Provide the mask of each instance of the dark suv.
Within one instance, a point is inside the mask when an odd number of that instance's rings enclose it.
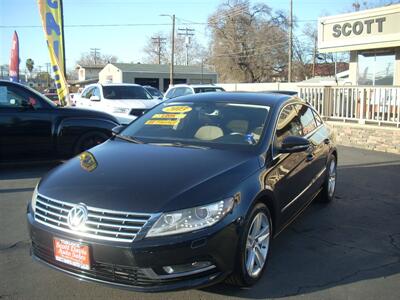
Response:
[[[166,101],[157,106],[126,127],[115,128],[113,138],[58,167],[45,176],[36,188],[28,208],[27,216],[32,244],[32,255],[37,260],[77,278],[140,291],[160,291],[205,286],[224,280],[242,286],[249,286],[259,280],[265,270],[272,240],[309,205],[314,198],[326,202],[333,200],[336,183],[337,152],[329,130],[314,109],[299,98],[275,94],[223,93],[204,93]]]
[[[0,161],[28,160],[45,159],[63,159],[68,158],[105,141],[110,137],[112,128],[119,125],[118,121],[112,116],[105,113],[83,109],[58,107],[51,101],[34,90],[23,85],[6,81],[0,81]]]

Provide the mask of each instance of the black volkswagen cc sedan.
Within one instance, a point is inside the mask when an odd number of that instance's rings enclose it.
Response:
[[[205,286],[224,280],[242,286],[250,286],[260,278],[265,270],[271,242],[314,198],[327,202],[332,200],[335,191],[337,152],[329,130],[315,110],[301,99],[287,95],[238,93],[214,93],[187,96],[163,102],[126,127],[116,127],[112,139],[74,158],[50,172],[39,183],[28,206],[27,216],[32,244],[32,257],[51,267],[83,280],[94,281],[139,291],[161,291]]]

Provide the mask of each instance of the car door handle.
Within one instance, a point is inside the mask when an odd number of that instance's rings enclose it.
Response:
[[[306,156],[306,161],[309,162],[313,160],[315,156],[313,155],[315,154],[311,153]]]

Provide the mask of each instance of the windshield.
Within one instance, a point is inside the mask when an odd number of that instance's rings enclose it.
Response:
[[[197,87],[199,88],[194,88],[195,93],[199,93],[212,92],[222,92],[226,91],[222,88],[218,87]]]
[[[250,147],[258,144],[266,123],[270,108],[268,106],[220,102],[197,101],[195,102],[177,102],[163,103],[151,110],[127,127],[122,133],[122,135],[135,138],[147,143],[169,143],[198,144],[206,146],[219,145],[246,145]]]
[[[103,92],[104,98],[113,100],[128,99],[152,99],[152,97],[143,87],[139,86],[128,86],[130,85],[124,86],[113,86],[109,85],[111,86],[103,86]]]
[[[162,96],[161,92],[155,88],[150,87],[146,87],[146,90],[153,96],[159,97]]]

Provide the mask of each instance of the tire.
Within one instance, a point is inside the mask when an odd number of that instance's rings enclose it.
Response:
[[[334,198],[335,193],[336,189],[337,177],[337,160],[335,156],[333,155],[332,154],[328,160],[327,167],[327,171],[325,180],[322,186],[322,190],[321,190],[319,198],[318,197],[319,202],[326,203],[327,203],[331,202]]]
[[[242,287],[248,287],[256,283],[262,276],[266,268],[267,263],[270,251],[270,247],[272,235],[272,225],[270,213],[266,205],[262,203],[257,203],[253,208],[246,219],[243,232],[239,241],[237,258],[233,274],[226,279],[226,283]],[[263,242],[257,242],[257,239],[252,241],[250,236],[258,232],[265,232],[260,236],[264,236]],[[261,226],[259,231],[255,230],[257,229],[256,220],[257,218],[261,218]],[[259,265],[260,260],[257,258],[256,251],[264,258],[262,266]],[[256,250],[257,246],[260,251]],[[251,269],[247,267],[251,265]],[[253,264],[250,263],[253,259]]]
[[[92,131],[87,133],[86,133],[79,138],[74,148],[74,155],[80,154],[81,153],[93,147],[102,143],[107,140],[109,136],[102,132],[98,131]]]

